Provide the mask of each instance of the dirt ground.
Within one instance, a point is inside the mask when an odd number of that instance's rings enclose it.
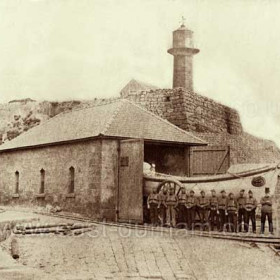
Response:
[[[23,267],[29,271],[41,272],[40,279],[278,279],[280,274],[280,259],[271,249],[264,245],[252,246],[250,244],[233,241],[213,239],[187,235],[184,231],[179,231],[175,234],[155,232],[98,225],[94,230],[79,236],[67,236],[51,234],[39,235],[27,235],[17,237],[19,243],[20,257],[16,262],[18,267]],[[60,222],[64,220],[35,215],[41,223]],[[9,246],[10,238],[1,244],[2,252],[6,254],[6,258],[9,258]],[[38,279],[38,274],[31,276],[25,279]],[[0,280],[1,276],[1,263],[0,265]],[[12,278],[16,280],[25,278]]]

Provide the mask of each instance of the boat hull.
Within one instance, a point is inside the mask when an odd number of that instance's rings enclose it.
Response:
[[[270,193],[273,195],[275,192],[276,185],[279,172],[278,168],[272,167],[268,167],[254,170],[232,174],[228,173],[228,174],[214,176],[208,177],[195,177],[191,178],[187,177],[180,177],[172,176],[164,174],[144,174],[144,196],[148,196],[151,192],[154,187],[158,187],[160,183],[166,180],[172,180],[179,181],[183,187],[184,186],[187,191],[194,190],[196,195],[198,195],[202,189],[206,192],[206,195],[210,195],[210,191],[214,188],[218,194],[220,191],[225,190],[227,193],[232,192],[237,196],[241,189],[244,189],[246,193],[250,190],[252,190],[258,202],[264,194],[265,187],[270,187]],[[257,176],[262,176],[265,180],[265,185],[260,187],[256,187],[252,185],[252,179]]]

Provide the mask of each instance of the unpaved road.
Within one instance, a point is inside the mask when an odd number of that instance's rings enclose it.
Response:
[[[100,225],[93,231],[81,236],[67,236],[50,234],[41,236],[35,235],[18,237],[20,248],[20,258],[17,265],[42,273],[39,279],[247,279],[278,279],[280,274],[280,257],[276,256],[271,249],[263,245],[259,247],[253,247],[248,244],[234,241],[211,239],[177,234],[176,236],[163,233],[136,230]],[[47,222],[56,220],[48,217]],[[46,217],[40,216],[42,222]],[[3,243],[7,246],[9,239]],[[29,279],[38,279],[38,275],[34,278]]]

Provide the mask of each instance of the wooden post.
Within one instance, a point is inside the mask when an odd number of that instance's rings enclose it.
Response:
[[[19,257],[19,246],[16,238],[13,238],[11,242],[11,254],[14,259],[18,259]]]

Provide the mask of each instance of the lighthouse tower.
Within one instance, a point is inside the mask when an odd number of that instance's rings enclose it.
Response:
[[[193,32],[185,27],[184,22],[177,30],[173,31],[173,47],[167,52],[174,56],[173,80],[173,88],[182,87],[189,91],[193,91],[193,56],[199,52],[199,49],[194,48],[193,43]]]

